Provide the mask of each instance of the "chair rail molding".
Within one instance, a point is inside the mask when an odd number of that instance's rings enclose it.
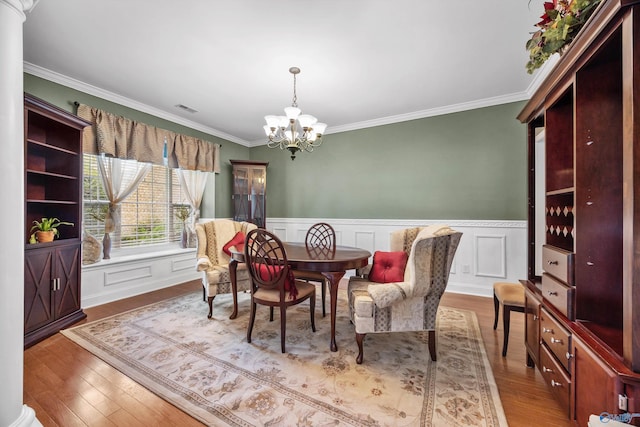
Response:
[[[527,236],[527,224],[525,220],[447,220],[363,219],[302,218],[268,218],[266,228],[272,231],[282,240],[303,242],[308,228],[318,222],[326,222],[332,225],[336,233],[336,240],[338,245],[361,247],[373,253],[377,250],[389,251],[389,237],[391,232],[398,229],[438,224],[445,224],[463,233],[452,267],[447,291],[458,293],[489,297],[493,296],[493,283],[497,280],[518,282],[518,278],[526,276]],[[346,277],[353,275],[354,271],[348,271]]]

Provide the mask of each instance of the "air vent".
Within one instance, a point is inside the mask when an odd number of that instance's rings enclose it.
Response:
[[[189,107],[182,104],[178,104],[174,106],[176,107],[191,113],[195,113],[199,111]]]

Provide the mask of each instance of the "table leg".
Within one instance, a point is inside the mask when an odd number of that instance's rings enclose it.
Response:
[[[238,314],[237,291],[237,284],[236,277],[237,267],[238,261],[231,259],[229,263],[229,271],[232,291],[233,301],[233,311],[229,319],[235,319]]]
[[[330,348],[332,352],[337,352],[337,346],[335,338],[335,331],[336,315],[338,286],[340,281],[345,274],[345,270],[340,272],[322,272],[322,275],[328,279],[330,283],[330,296],[331,318],[331,335]]]

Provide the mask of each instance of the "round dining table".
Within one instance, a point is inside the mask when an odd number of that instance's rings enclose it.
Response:
[[[288,263],[292,270],[318,272],[328,279],[330,287],[331,329],[330,348],[333,352],[337,351],[337,345],[335,339],[335,327],[337,302],[339,282],[344,276],[347,270],[361,268],[367,265],[371,255],[369,251],[355,247],[343,246],[337,246],[331,249],[320,249],[308,246],[304,243],[294,242],[283,242]],[[236,271],[238,262],[244,262],[244,253],[231,248],[231,260],[229,266],[231,278],[232,291],[234,298],[234,311],[231,318],[237,316],[237,294]]]

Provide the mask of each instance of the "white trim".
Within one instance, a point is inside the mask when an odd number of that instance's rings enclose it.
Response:
[[[72,78],[47,69],[25,61],[24,64],[24,71],[29,74],[66,86],[97,97],[134,109],[190,128],[196,130],[248,147],[250,146],[248,142],[242,139],[218,130],[181,117],[165,111],[117,94],[108,91]]]
[[[24,66],[24,72],[63,85],[100,98],[177,123],[238,144],[247,147],[251,148],[268,144],[266,139],[248,141],[215,129],[120,95],[83,82],[25,61]],[[505,104],[529,99],[549,73],[555,64],[553,56],[536,74],[526,91],[509,94],[412,112],[330,127],[327,135],[420,119]]]
[[[513,102],[528,100],[531,96],[531,92],[527,91],[499,96],[473,101],[455,104],[391,116],[347,124],[328,128],[327,135],[397,123],[437,116],[505,104]],[[249,147],[254,147],[268,144],[266,140],[257,140],[249,142]]]
[[[22,410],[18,418],[7,427],[42,427],[42,425],[36,417],[35,411],[27,405],[23,405]]]
[[[165,249],[164,250],[119,256],[82,267],[82,281],[81,304],[83,308],[94,306],[168,287],[185,282],[198,279],[202,276],[196,269],[196,250],[192,248],[186,249]]]
[[[436,224],[446,224],[463,233],[452,267],[447,291],[457,293],[489,297],[493,296],[493,284],[496,280],[516,282],[527,275],[527,220],[467,220],[453,219],[427,220],[385,219],[345,219],[323,218],[267,218],[267,230],[277,230],[278,235],[283,237],[290,236],[289,240],[303,240],[305,234],[299,232],[318,222],[327,222],[333,226],[336,232],[336,240],[339,245],[354,246],[365,249],[373,254],[377,250],[389,250],[389,236],[392,231],[405,228]],[[500,250],[487,249],[487,245],[477,245],[478,238],[498,238],[500,245]],[[483,266],[490,266],[489,271],[478,269],[480,259]],[[346,277],[353,275],[354,271],[348,271]]]
[[[527,224],[526,220],[466,220],[454,219],[448,220],[364,219],[300,218],[267,218],[267,228],[284,240],[303,241],[305,233],[300,233],[316,222],[328,222],[335,228],[338,245],[363,247],[373,253],[377,250],[388,250],[390,232],[399,229],[434,224],[446,224],[464,233],[454,259],[447,291],[482,296],[492,296],[493,283],[499,275],[501,280],[514,281],[526,277],[526,254]],[[202,278],[195,268],[196,260],[195,249],[164,248],[160,251],[130,254],[82,267],[82,307],[89,307],[175,285],[187,281]],[[503,250],[482,253],[482,259],[490,265],[501,266],[499,274],[487,274],[483,271],[477,272],[478,256],[483,247],[476,244],[477,237],[499,237]],[[205,222],[213,218],[203,218],[199,222]]]
[[[497,278],[506,279],[506,236],[503,234],[499,235],[475,234],[475,245],[476,267],[475,275],[480,276]],[[498,240],[500,248],[497,255],[494,253],[489,254],[491,258],[498,261],[498,271],[481,271],[481,267],[484,266],[481,258],[480,258],[483,253],[480,249],[482,240]]]

